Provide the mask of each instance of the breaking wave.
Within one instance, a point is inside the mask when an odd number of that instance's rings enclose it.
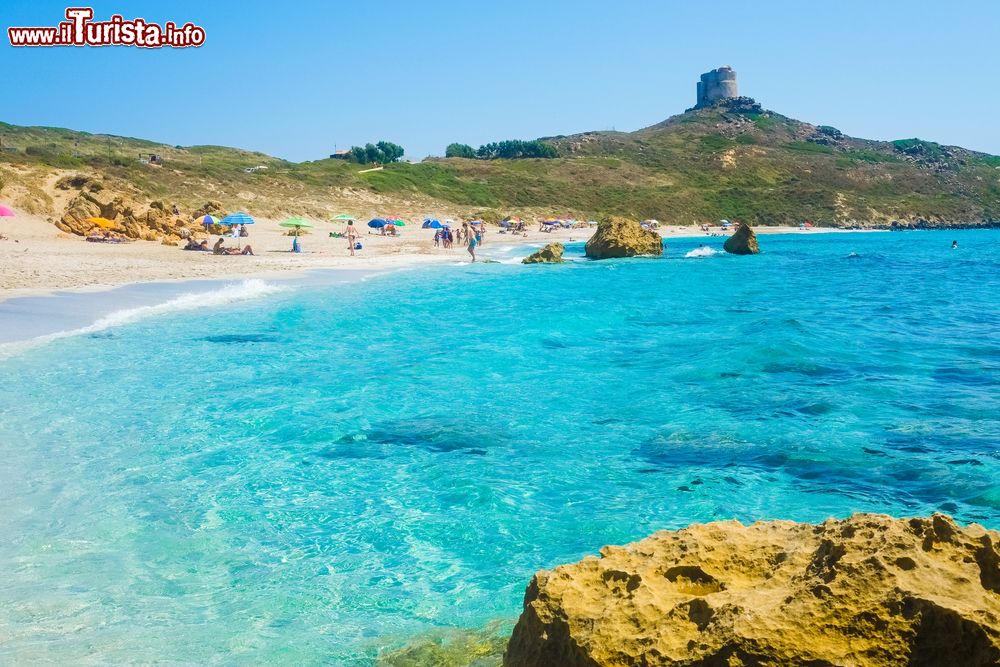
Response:
[[[0,345],[0,359],[11,356],[25,349],[63,338],[92,334],[116,327],[133,323],[147,318],[173,313],[220,307],[230,304],[255,299],[283,291],[287,288],[272,284],[260,279],[248,279],[238,283],[229,283],[215,291],[186,293],[161,303],[124,309],[107,314],[89,325],[80,328],[46,334],[30,340],[14,342]]]

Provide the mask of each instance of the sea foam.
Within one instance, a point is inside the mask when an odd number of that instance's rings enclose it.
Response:
[[[46,334],[29,340],[0,344],[0,359],[12,356],[26,349],[64,338],[95,333],[136,322],[148,318],[173,313],[220,307],[269,295],[288,289],[259,279],[248,279],[237,283],[229,283],[213,291],[185,293],[161,303],[118,310],[101,317],[89,325],[74,329]]]
[[[711,257],[720,254],[720,251],[710,247],[702,246],[692,250],[685,254],[685,258],[702,258]]]

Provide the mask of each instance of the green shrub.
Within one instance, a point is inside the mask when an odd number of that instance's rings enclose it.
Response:
[[[720,135],[706,135],[701,138],[701,143],[703,147],[713,151],[725,149],[731,147],[734,142]]]
[[[476,150],[470,145],[458,143],[453,143],[446,146],[445,157],[452,158],[454,157],[467,158],[471,159],[476,157]]]
[[[799,141],[783,144],[783,148],[794,151],[809,153],[831,154],[834,152],[831,147],[810,142]]]

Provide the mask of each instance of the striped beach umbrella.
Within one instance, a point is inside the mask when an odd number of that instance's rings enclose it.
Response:
[[[241,211],[228,215],[218,223],[227,226],[240,225],[250,225],[255,223],[254,219],[247,213]]]

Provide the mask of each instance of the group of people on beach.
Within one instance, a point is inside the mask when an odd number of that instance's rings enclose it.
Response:
[[[482,224],[475,226],[466,222],[454,233],[450,227],[443,227],[435,230],[433,239],[434,247],[452,248],[455,242],[464,243],[473,261],[477,261],[475,251],[477,247],[482,245],[485,232]],[[350,256],[356,256],[356,250],[360,248],[361,233],[350,219],[340,237],[347,239]]]
[[[485,230],[482,224],[474,225],[464,222],[458,230],[454,232],[448,227],[437,229],[434,235],[434,247],[452,248],[455,242],[464,243],[473,261],[476,261],[476,248],[482,245],[485,234]],[[198,241],[190,237],[182,250],[210,252],[216,255],[254,255],[251,245],[246,245],[241,248],[224,247],[225,237],[221,235],[214,245],[210,248],[207,240]],[[361,234],[359,229],[355,226],[354,221],[348,220],[344,231],[340,236],[348,241],[349,255],[355,256],[357,250],[361,249]],[[245,238],[248,234],[244,228],[232,236]]]
[[[190,239],[182,249],[188,251],[196,251],[211,252],[215,255],[254,255],[252,248],[249,244],[240,248],[224,247],[225,237],[220,236],[214,246],[210,248],[207,239],[199,242],[194,239]]]
[[[433,239],[434,247],[452,248],[454,240],[454,235],[449,227],[436,229]]]
[[[434,246],[448,249],[452,248],[455,241],[465,244],[473,262],[476,261],[475,248],[482,245],[485,232],[482,225],[474,226],[466,222],[457,231],[453,233],[450,227],[444,227],[436,230],[434,237]]]

